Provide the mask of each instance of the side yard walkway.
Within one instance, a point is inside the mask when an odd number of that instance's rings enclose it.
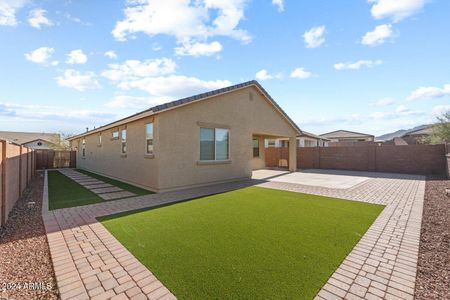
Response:
[[[272,188],[382,204],[387,206],[371,227],[318,294],[317,299],[412,299],[414,292],[425,182],[423,176],[394,175],[383,174],[379,177],[373,177],[349,189],[336,189],[301,185],[301,184],[252,180],[223,184],[193,189],[148,195],[78,207],[48,211],[48,201],[43,203],[43,216],[61,299],[81,299],[124,299],[130,297],[156,299],[171,299],[176,298],[160,282],[97,221],[96,217],[191,199],[253,185]],[[44,187],[44,200],[48,198],[48,190]]]

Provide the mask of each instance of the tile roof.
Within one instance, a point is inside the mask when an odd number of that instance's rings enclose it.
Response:
[[[326,133],[320,135],[321,137],[332,138],[343,138],[362,137],[374,137],[373,135],[344,130],[336,130],[338,131],[334,131]]]
[[[8,141],[21,145],[32,141],[39,140],[45,140],[43,141],[51,142],[55,135],[55,133],[49,133],[27,132],[20,132],[4,131],[0,131],[0,139],[8,140]]]
[[[214,96],[234,91],[235,90],[247,87],[252,85],[257,87],[264,95],[280,112],[299,133],[303,132],[296,124],[284,111],[269,94],[256,80],[249,81],[226,87],[207,92],[184,98],[170,102],[155,106],[130,116],[113,122],[89,131],[68,138],[68,140],[72,140],[81,136],[95,132],[106,128],[115,124],[138,116],[145,113],[152,113],[154,114],[166,110],[175,108],[189,103],[207,99]]]

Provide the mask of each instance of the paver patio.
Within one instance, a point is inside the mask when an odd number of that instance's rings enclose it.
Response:
[[[387,205],[383,211],[318,294],[316,299],[413,299],[420,233],[425,182],[423,176],[391,174],[363,173],[352,173],[348,176],[369,177],[350,188],[328,188],[281,181],[280,175],[268,170],[262,170],[255,174],[257,178],[267,178],[263,180],[250,180],[164,193],[148,195],[78,207],[48,211],[48,199],[47,176],[44,191],[43,216],[61,299],[123,299],[127,298],[172,299],[176,297],[98,222],[96,217],[186,200],[212,194],[240,188],[251,185],[367,202]],[[327,171],[320,171],[326,175]]]

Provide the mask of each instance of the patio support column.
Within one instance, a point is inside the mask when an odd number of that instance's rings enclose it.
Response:
[[[296,136],[289,138],[289,171],[294,172],[296,171],[297,167],[297,143]]]

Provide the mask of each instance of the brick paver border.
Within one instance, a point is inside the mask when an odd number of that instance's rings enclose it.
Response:
[[[255,185],[270,188],[314,194],[387,205],[383,211],[317,295],[316,299],[413,299],[416,273],[425,182],[422,176],[392,174],[380,174],[368,180],[349,189],[335,189],[316,187],[290,183],[250,180],[164,193],[147,195],[84,206],[48,211],[48,185],[46,172],[44,186],[43,217],[61,299],[176,299],[173,294],[96,220],[97,217],[143,208],[149,208]]]

